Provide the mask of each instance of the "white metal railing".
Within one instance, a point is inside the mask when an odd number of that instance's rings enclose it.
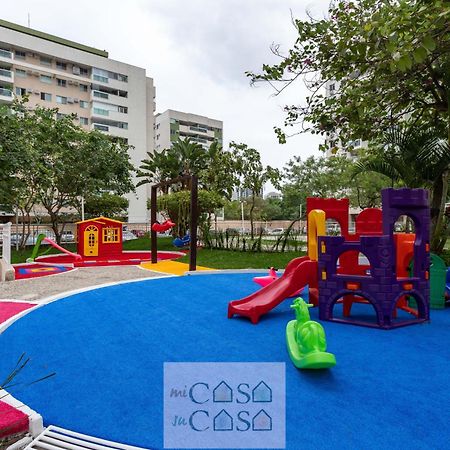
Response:
[[[3,259],[7,264],[11,264],[11,222],[5,224],[0,224],[0,240],[1,244],[0,249],[0,253],[1,259]]]
[[[3,96],[12,97],[12,91],[8,89],[2,88],[0,88],[0,95]]]
[[[12,78],[12,72],[10,70],[4,69],[0,69],[0,75],[6,78]]]
[[[12,52],[9,51],[4,49],[0,49],[0,56],[5,58],[12,59]]]
[[[32,442],[24,450],[40,450],[44,449],[49,450],[75,450],[79,449],[86,450],[147,450],[143,448],[132,446],[94,437],[84,434],[75,432],[55,426],[51,425],[46,429]]]

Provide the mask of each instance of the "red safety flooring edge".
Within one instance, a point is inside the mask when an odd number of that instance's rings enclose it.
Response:
[[[308,256],[296,258],[289,262],[283,275],[271,284],[240,300],[236,300],[229,303],[228,308],[228,317],[231,318],[235,314],[247,317],[255,324],[258,323],[260,317],[270,311],[287,298],[294,296],[297,291],[307,285],[317,287],[317,261],[312,261]]]
[[[37,305],[35,303],[21,302],[4,301],[0,301],[0,324],[6,321],[17,314],[28,309],[32,308]]]
[[[15,434],[27,432],[29,428],[29,420],[27,415],[21,411],[15,408],[7,403],[0,401],[0,438],[15,435]]]

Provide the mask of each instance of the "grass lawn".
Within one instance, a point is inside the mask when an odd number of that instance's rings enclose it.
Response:
[[[271,266],[282,269],[286,266],[288,262],[294,258],[305,254],[300,252],[265,252],[257,253],[236,251],[224,250],[219,250],[199,249],[197,255],[197,264],[201,266],[220,269],[243,269],[247,268],[262,269],[266,269]],[[187,255],[177,261],[189,263],[189,255]]]
[[[225,250],[219,250],[199,249],[197,255],[197,264],[203,266],[214,268],[231,269],[250,268],[261,269],[265,269],[270,266],[278,268],[284,268],[290,260],[303,254],[302,252],[266,252],[256,253]],[[125,241],[123,245],[124,250],[150,250],[150,238],[145,237],[134,240]],[[22,250],[17,251],[13,248],[11,254],[12,263],[16,263],[25,262],[30,257],[33,247],[30,246]],[[171,237],[158,238],[158,249],[175,251],[179,249],[173,246]],[[60,251],[46,245],[41,247],[40,255],[49,250],[47,254],[56,254]],[[76,243],[62,245],[70,251],[76,252]],[[189,257],[188,255],[178,260],[181,262],[189,262]]]

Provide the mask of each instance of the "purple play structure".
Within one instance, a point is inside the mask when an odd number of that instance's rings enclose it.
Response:
[[[430,261],[429,250],[430,217],[428,191],[423,189],[396,189],[390,188],[382,190],[383,234],[378,236],[361,236],[359,241],[346,241],[344,236],[319,236],[319,256],[318,260],[319,288],[319,318],[323,320],[377,327],[386,329],[429,321],[429,299],[430,295],[429,274]],[[397,278],[396,269],[396,247],[394,237],[394,224],[403,215],[409,216],[415,225],[414,260],[414,272],[411,278]],[[377,322],[373,324],[344,317],[338,318],[333,317],[333,309],[337,301],[349,294],[366,300],[375,308]],[[364,254],[370,263],[370,271],[365,275],[349,275],[337,273],[339,256],[348,251],[355,251]],[[396,319],[396,305],[405,295],[417,302],[417,315],[410,319]]]

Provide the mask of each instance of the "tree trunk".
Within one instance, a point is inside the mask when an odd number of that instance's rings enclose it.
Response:
[[[250,223],[251,231],[250,229],[251,234],[251,238],[253,241],[254,237],[254,229],[253,210],[254,212],[256,198],[255,195],[252,195],[252,203],[249,214],[250,218]],[[244,230],[241,231],[244,232]]]

